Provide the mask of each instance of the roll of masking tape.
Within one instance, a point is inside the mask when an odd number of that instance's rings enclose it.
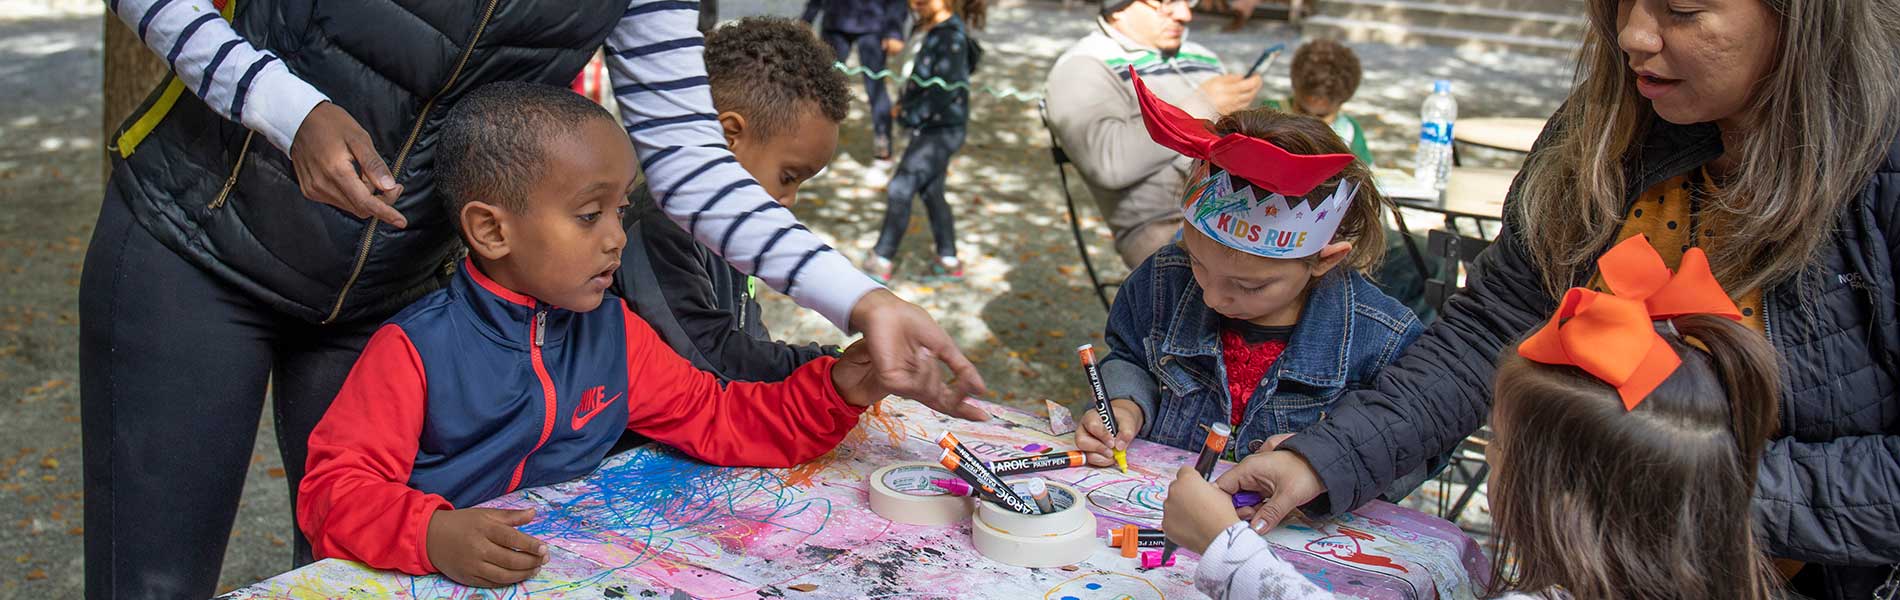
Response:
[[[875,513],[891,521],[915,525],[938,526],[956,523],[969,516],[972,510],[972,499],[953,496],[931,482],[940,479],[957,480],[958,476],[936,464],[920,462],[906,462],[885,466],[873,472],[869,479],[869,504]]]
[[[1082,527],[1085,522],[1092,526],[1095,517],[1078,501],[1083,497],[1072,488],[1059,483],[1047,482],[1047,490],[1056,512],[1042,515],[1030,515],[1019,513],[989,501],[978,501],[976,512],[992,527],[1006,533],[1035,537],[1065,533]],[[1026,485],[1021,482],[1010,482],[1021,496],[1026,498],[1030,497]]]
[[[1043,515],[1023,515],[989,502],[980,502],[972,526],[973,543],[978,552],[992,560],[1014,566],[1033,568],[1049,568],[1075,564],[1086,560],[1100,544],[1096,537],[1096,518],[1080,501],[1081,495],[1072,488],[1051,482],[1048,487],[1057,511]]]

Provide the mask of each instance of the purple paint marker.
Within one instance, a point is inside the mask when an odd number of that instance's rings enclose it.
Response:
[[[1264,499],[1263,495],[1259,493],[1250,491],[1242,491],[1235,493],[1232,497],[1232,503],[1235,508],[1254,506],[1261,503]]]

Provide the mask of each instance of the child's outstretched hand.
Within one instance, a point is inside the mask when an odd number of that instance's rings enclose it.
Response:
[[[1090,465],[1100,467],[1115,467],[1112,450],[1117,449],[1126,450],[1140,430],[1143,423],[1142,410],[1131,400],[1117,399],[1110,402],[1111,410],[1116,419],[1119,435],[1111,439],[1098,415],[1091,409],[1080,418],[1080,426],[1076,431],[1076,443],[1079,450],[1084,452]]]
[[[1232,504],[1232,497],[1205,479],[1189,465],[1178,469],[1165,501],[1162,528],[1168,538],[1180,546],[1198,553],[1204,553],[1213,540],[1224,530],[1241,520]]]
[[[846,348],[833,367],[831,372],[834,388],[846,403],[859,407],[868,407],[893,393],[887,387],[883,386],[878,376],[868,346],[861,340]]]
[[[443,575],[460,584],[476,587],[491,588],[516,584],[532,576],[549,560],[546,544],[515,529],[532,521],[535,512],[531,509],[511,510],[471,508],[439,511],[433,514],[428,525],[426,547],[430,561]]]

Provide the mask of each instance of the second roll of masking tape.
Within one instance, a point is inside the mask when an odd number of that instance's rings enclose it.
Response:
[[[1057,567],[1079,563],[1087,559],[1100,544],[1096,541],[1096,518],[1082,503],[1083,496],[1072,487],[1049,481],[1047,489],[1055,511],[1045,515],[1024,515],[986,501],[978,501],[971,529],[975,548],[987,558],[1009,565],[1033,568]]]

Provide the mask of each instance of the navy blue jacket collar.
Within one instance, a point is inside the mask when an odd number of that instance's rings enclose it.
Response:
[[[1355,293],[1350,274],[1344,269],[1335,269],[1313,285],[1287,348],[1274,364],[1278,378],[1320,388],[1342,388],[1347,384],[1348,368],[1347,359],[1354,315]],[[1187,366],[1209,376],[1208,380],[1224,385],[1217,375],[1224,372],[1219,367],[1222,350],[1219,336],[1222,318],[1202,300],[1203,290],[1190,277],[1171,318],[1161,353],[1177,357]]]
[[[474,324],[485,335],[497,343],[513,349],[524,350],[531,346],[535,328],[534,321],[538,313],[546,313],[546,322],[542,326],[543,345],[557,343],[564,338],[565,325],[572,312],[509,289],[486,276],[469,259],[465,259],[451,283],[449,292],[457,304],[466,308]],[[608,296],[604,301],[619,301]]]

